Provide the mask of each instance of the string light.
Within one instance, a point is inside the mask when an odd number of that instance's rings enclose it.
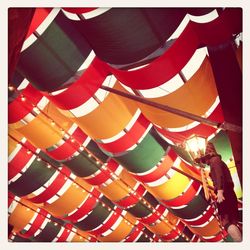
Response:
[[[15,89],[15,87],[11,85],[9,85],[8,88],[10,91],[14,91]]]
[[[49,164],[48,163],[47,168],[51,168],[51,165]]]
[[[39,157],[37,157],[37,161],[41,161],[41,158]]]
[[[29,149],[27,152],[28,156],[29,155],[32,153]]]
[[[52,120],[51,123],[52,127],[53,126],[55,125],[55,121]]]
[[[92,155],[90,154],[88,154],[89,159]]]
[[[75,141],[75,139],[73,138],[70,140],[73,144]]]
[[[24,102],[26,101],[26,97],[22,95],[21,97],[21,101]]]

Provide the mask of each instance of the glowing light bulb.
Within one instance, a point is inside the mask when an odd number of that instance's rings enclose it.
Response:
[[[21,99],[22,102],[25,102],[26,101],[26,97],[22,96]]]
[[[10,91],[14,91],[15,89],[15,87],[11,85],[9,85],[8,88]]]

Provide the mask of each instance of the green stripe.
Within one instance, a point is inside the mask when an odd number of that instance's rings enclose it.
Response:
[[[97,227],[102,223],[104,222],[111,212],[105,207],[103,207],[101,202],[100,201],[97,205],[88,216],[84,220],[77,223],[75,223],[75,226],[84,231],[92,230],[93,229]],[[106,197],[102,197],[102,199],[101,200],[110,207],[113,208],[114,206]]]
[[[58,234],[61,229],[61,226],[59,225],[55,226],[53,222],[48,222],[47,224],[40,234],[33,238],[34,241],[39,242],[51,242]]]
[[[142,173],[147,171],[151,169],[158,163],[165,153],[164,149],[161,146],[154,138],[150,133],[148,133],[139,145],[134,149],[125,154],[125,155],[113,158],[118,162],[124,167],[130,171],[136,173]]]
[[[150,214],[152,213],[152,209],[148,208],[147,205],[146,205],[142,203],[144,202],[140,201],[137,203],[132,207],[126,210],[136,217],[140,218],[145,217]],[[154,207],[159,204],[157,200],[148,192],[146,192],[146,193],[143,197],[146,201]]]
[[[146,216],[150,214],[151,212],[152,214],[152,210],[146,207],[147,206],[143,204],[142,201],[139,201],[136,205],[126,210],[129,212],[133,215],[138,218],[141,218]]]
[[[76,73],[78,69],[84,61],[91,50],[89,46],[84,38],[75,27],[74,23],[70,20],[60,11],[55,19],[38,39],[29,47],[21,53],[17,67],[19,72],[23,74],[37,89],[50,92],[57,89],[65,82]]]
[[[96,162],[92,157],[92,159],[87,156],[86,152],[82,152],[77,156],[68,161],[64,162],[65,165],[71,169],[73,173],[80,177],[85,177],[93,174],[100,168],[96,163]]]
[[[88,143],[88,144],[86,148],[91,152],[100,160],[103,162],[106,162],[109,157],[109,156],[103,153],[96,143],[92,140]]]
[[[168,210],[178,217],[185,219],[190,219],[195,218],[201,215],[207,208],[209,204],[204,198],[203,195],[203,190],[201,190],[201,191],[198,196],[197,196],[190,201],[185,208],[180,209],[168,208]]]
[[[47,163],[43,161],[37,161],[37,158],[36,158],[26,172],[18,179],[14,182],[9,185],[9,191],[13,192],[15,195],[20,196],[24,196],[31,193],[39,188],[45,184],[51,177],[55,172],[56,170],[52,168],[47,168]]]
[[[232,151],[229,138],[228,137],[225,131],[220,131],[211,141],[214,145],[216,149],[217,152],[222,156],[222,160],[225,161],[225,162],[229,160],[229,159],[232,155]]]

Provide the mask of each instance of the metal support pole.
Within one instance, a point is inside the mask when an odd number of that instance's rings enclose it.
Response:
[[[105,86],[101,86],[100,88],[102,89],[113,93],[124,97],[130,99],[134,100],[147,105],[166,111],[192,120],[197,121],[203,124],[216,128],[220,128],[225,130],[229,130],[234,132],[241,133],[243,129],[239,126],[225,122],[224,123],[220,123],[200,116],[184,111],[165,105],[161,104],[148,100],[143,97],[132,95],[128,93]]]

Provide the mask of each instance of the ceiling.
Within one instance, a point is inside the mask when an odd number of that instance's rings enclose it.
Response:
[[[222,91],[223,76],[228,65],[234,70],[225,72],[229,76],[241,71],[242,38],[241,10],[235,8],[48,8],[11,8],[9,12],[9,101],[8,106],[9,146],[8,185],[9,241],[18,242],[161,242],[216,242],[232,240],[221,226],[215,208],[205,197],[200,168],[193,165],[191,158],[183,147],[183,141],[195,134],[201,136],[212,142],[230,169],[239,203],[239,216],[242,211],[242,195],[235,146],[235,140],[232,135],[214,124],[237,123],[232,114],[241,112],[237,105],[241,100],[238,94],[241,88],[238,84],[235,91]],[[218,49],[226,47],[234,60],[224,60],[225,71],[218,70],[220,61]],[[159,109],[159,105],[185,111],[184,116]],[[225,101],[231,94],[236,108],[228,110],[229,101]],[[204,117],[204,121],[190,119],[186,114]],[[213,189],[211,180],[207,177],[210,193]],[[121,96],[121,92],[127,94],[129,98]],[[209,121],[215,121],[212,127]],[[130,97],[140,97],[134,100]]]

